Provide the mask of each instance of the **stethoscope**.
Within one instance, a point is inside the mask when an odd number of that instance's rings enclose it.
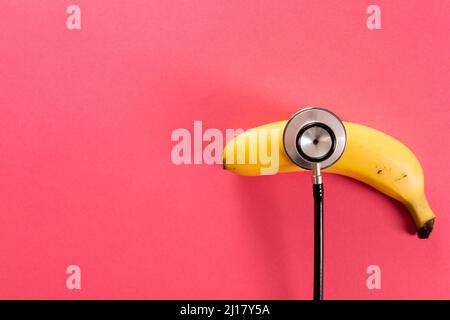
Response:
[[[288,156],[294,163],[300,167],[308,170],[312,170],[312,174],[314,205],[314,279],[313,286],[314,290],[313,295],[314,300],[323,300],[323,294],[323,186],[321,170],[331,166],[340,158],[344,151],[346,144],[346,132],[343,124],[339,118],[333,113],[325,109],[319,108],[307,108],[299,111],[288,121],[284,130],[283,139],[284,148]]]

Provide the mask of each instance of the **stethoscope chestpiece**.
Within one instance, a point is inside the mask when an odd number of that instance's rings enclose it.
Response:
[[[315,165],[320,165],[320,168],[326,168],[334,164],[340,158],[344,151],[346,143],[346,133],[344,125],[341,121],[334,113],[322,108],[305,108],[296,113],[287,123],[283,135],[283,140],[284,148],[289,158],[297,165],[305,169],[312,170]]]

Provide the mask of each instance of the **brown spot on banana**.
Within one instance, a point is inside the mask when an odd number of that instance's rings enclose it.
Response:
[[[402,174],[398,179],[397,177],[396,181],[399,181],[407,177],[407,174],[403,173]]]

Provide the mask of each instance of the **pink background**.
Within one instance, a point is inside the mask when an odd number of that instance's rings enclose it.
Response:
[[[436,227],[429,240],[419,240],[405,208],[363,184],[341,176],[326,175],[326,252],[325,297],[331,299],[450,298],[450,218],[447,206],[450,157],[448,135],[449,120],[450,1],[341,1],[205,1],[89,0],[65,1],[1,0],[0,11],[0,298],[37,298],[256,299],[310,299],[312,294],[312,203],[310,176],[304,173],[252,178],[237,176],[222,170],[220,165],[174,166],[170,157],[172,131],[177,128],[192,128],[194,120],[202,120],[204,128],[249,128],[263,123],[289,118],[296,110],[309,105],[328,107],[345,119],[378,128],[401,140],[414,151],[424,167],[427,197],[437,216]],[[366,7],[375,2],[382,10],[382,30],[369,31],[366,27]],[[71,291],[66,288],[66,267],[72,263],[82,267],[82,289]],[[66,29],[66,7],[77,3],[82,9],[82,31]],[[382,267],[382,290],[366,289],[366,267],[374,263]]]

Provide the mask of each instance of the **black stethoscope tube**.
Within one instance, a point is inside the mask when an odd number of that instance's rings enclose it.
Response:
[[[313,296],[314,300],[323,300],[323,246],[324,242],[323,233],[323,184],[321,183],[319,184],[313,184],[314,210],[314,275]]]

